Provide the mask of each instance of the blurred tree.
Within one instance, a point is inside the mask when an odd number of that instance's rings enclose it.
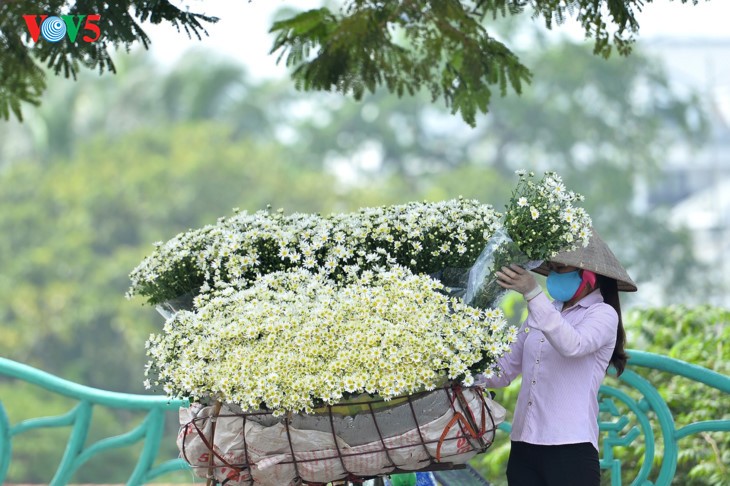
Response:
[[[0,173],[0,231],[7,235],[0,243],[0,321],[0,354],[48,370],[63,371],[65,378],[97,387],[128,390],[139,389],[139,376],[127,363],[142,363],[142,342],[152,327],[151,313],[124,301],[128,273],[141,259],[153,241],[167,239],[182,230],[210,223],[236,206],[257,210],[271,204],[293,211],[322,211],[334,206],[333,178],[288,161],[275,144],[231,140],[230,130],[214,123],[171,126],[129,135],[109,144],[102,139],[81,146],[73,160],[60,160],[49,166],[31,162],[13,165]],[[117,370],[111,378],[104,368],[87,365],[102,361]]]
[[[142,55],[120,62],[120,77],[99,79],[85,74],[79,84],[55,83],[47,101],[28,121],[32,135],[6,134],[8,140],[35,139],[43,150],[38,156],[46,160],[54,154],[70,154],[76,137],[102,133],[117,137],[134,127],[150,127],[185,119],[199,120],[214,119],[233,127],[234,139],[252,137],[281,143],[280,150],[297,163],[338,175],[342,193],[366,186],[381,188],[389,176],[402,179],[400,194],[440,194],[445,198],[463,195],[485,199],[501,208],[511,184],[492,184],[481,192],[477,186],[494,179],[495,169],[503,180],[511,181],[513,169],[555,170],[564,176],[569,187],[589,196],[587,204],[597,227],[638,279],[664,283],[657,287],[657,299],[675,298],[668,293],[697,288],[696,294],[725,291],[712,286],[693,256],[688,233],[667,227],[665,208],[648,213],[635,203],[639,188],[655,181],[664,152],[671,142],[698,143],[704,132],[704,116],[694,95],[677,95],[660,64],[638,52],[629,57],[604,60],[592,55],[587,47],[570,42],[546,43],[537,33],[535,43],[544,45],[543,49],[521,55],[544,74],[518,98],[502,98],[492,103],[492,113],[480,120],[478,128],[465,130],[462,123],[421,95],[397,99],[380,90],[359,103],[326,92],[302,97],[281,81],[252,84],[240,67],[202,51],[192,52],[168,72],[160,72]],[[500,35],[510,39],[518,27],[503,28]],[[160,83],[146,82],[152,74]]]
[[[487,112],[493,86],[504,95],[509,84],[518,94],[531,77],[529,70],[507,46],[492,36],[485,26],[485,19],[522,14],[528,8],[550,28],[574,14],[589,37],[595,40],[594,52],[608,56],[614,45],[621,54],[627,54],[639,27],[633,11],[641,8],[645,0],[495,0],[382,2],[370,0],[346,0],[336,13],[326,7],[301,13],[275,23],[271,30],[279,33],[274,47],[293,69],[292,75],[298,87],[308,90],[333,90],[353,94],[357,100],[380,85],[399,95],[427,89],[434,101],[441,96],[454,114],[459,112],[469,124],[474,125],[477,111]],[[207,34],[202,24],[218,20],[177,6],[166,0],[99,3],[90,1],[46,0],[40,3],[26,0],[0,2],[0,115],[7,120],[12,113],[21,120],[21,101],[38,105],[45,86],[45,76],[38,63],[44,63],[56,73],[75,78],[81,65],[101,71],[116,70],[108,49],[112,47],[128,48],[137,41],[147,47],[150,41],[140,24],[146,21],[154,23],[168,22],[192,37]],[[81,38],[69,40],[49,35],[51,28],[41,34],[43,18],[35,14],[59,15],[57,31]]]
[[[147,52],[138,50],[131,55],[121,56],[116,64],[117,76],[101,78],[87,71],[81,71],[75,84],[60,78],[50,78],[44,104],[30,113],[24,123],[10,119],[0,134],[0,166],[21,159],[33,158],[46,163],[74,155],[74,151],[84,140],[101,136],[111,141],[143,127],[153,128],[170,123],[214,119],[233,128],[232,136],[239,138],[254,135],[273,139],[275,130],[272,124],[284,117],[285,107],[280,110],[282,116],[277,116],[276,106],[285,104],[292,99],[292,90],[281,82],[256,85],[250,82],[243,67],[236,63],[214,56],[209,52],[193,50],[168,69],[164,71]],[[151,83],[150,78],[160,81]]]
[[[149,82],[149,78],[162,75],[151,56],[137,51],[131,55],[120,57],[116,64],[117,77],[99,77],[88,71],[79,72],[77,82],[73,83],[61,78],[51,77],[43,104],[29,113],[24,123],[13,120],[8,121],[0,134],[0,163],[10,164],[13,160],[32,158],[46,163],[74,155],[74,150],[82,140],[101,135],[114,138],[139,128],[141,123],[152,125],[163,122],[166,118],[160,108],[161,88],[159,84]]]

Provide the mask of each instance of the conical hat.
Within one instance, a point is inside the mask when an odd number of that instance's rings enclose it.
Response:
[[[589,270],[601,275],[615,279],[617,282],[618,291],[637,292],[637,287],[613,253],[605,243],[593,229],[588,246],[584,247],[581,245],[575,250],[567,252],[562,252],[555,256],[550,261]],[[534,271],[542,275],[548,275],[549,271],[546,261],[538,267]]]

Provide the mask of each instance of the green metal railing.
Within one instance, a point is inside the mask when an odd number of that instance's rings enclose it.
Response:
[[[65,451],[50,483],[51,486],[60,486],[68,484],[76,471],[92,457],[108,450],[122,448],[144,441],[144,445],[134,469],[126,484],[132,486],[141,485],[170,472],[187,468],[187,464],[178,458],[153,466],[163,437],[163,429],[166,412],[188,405],[185,400],[171,400],[165,397],[138,395],[110,392],[81,385],[65,380],[23,364],[0,357],[0,375],[25,381],[57,394],[78,400],[78,404],[65,414],[57,416],[28,419],[15,425],[10,424],[1,399],[0,402],[0,484],[4,484],[12,456],[12,442],[14,437],[34,429],[58,427],[72,427]],[[147,411],[147,415],[140,425],[125,434],[103,439],[86,446],[90,423],[95,405],[119,409]]]
[[[614,448],[618,446],[628,447],[640,435],[644,435],[644,456],[641,467],[631,486],[669,485],[675,476],[679,451],[678,440],[697,433],[719,431],[730,432],[730,420],[708,420],[689,424],[678,429],[671,411],[654,386],[634,371],[627,368],[618,379],[641,394],[641,398],[635,399],[620,389],[604,385],[600,388],[599,395],[600,410],[615,420],[600,420],[599,425],[600,430],[605,432],[602,451],[601,467],[610,471],[612,486],[621,486],[621,461],[614,457]],[[725,412],[730,408],[730,378],[702,367],[664,356],[635,350],[630,350],[629,368],[640,367],[667,372],[677,376],[681,376],[719,390],[727,395]],[[660,467],[656,478],[653,482],[648,479],[656,458],[656,446],[657,440],[651,426],[652,415],[656,418],[662,436],[663,450]],[[633,413],[636,419],[636,424],[631,425],[626,414],[619,411],[617,401]]]
[[[66,449],[50,484],[56,486],[66,485],[78,469],[92,457],[107,450],[126,447],[143,441],[144,445],[134,470],[127,481],[128,485],[141,485],[170,472],[188,469],[186,463],[179,458],[154,466],[162,439],[165,414],[182,406],[187,406],[187,401],[148,396],[109,392],[80,385],[10,360],[0,358],[0,375],[28,382],[54,393],[78,400],[78,404],[63,415],[30,419],[11,426],[0,399],[0,485],[5,481],[12,455],[12,441],[14,437],[34,429],[72,426]],[[621,460],[613,455],[616,447],[630,447],[637,438],[643,436],[643,462],[631,486],[669,486],[676,472],[679,449],[677,443],[682,438],[698,433],[717,431],[730,432],[730,420],[706,420],[677,428],[671,411],[654,386],[630,368],[644,368],[662,371],[698,382],[719,390],[730,398],[730,377],[673,358],[630,349],[629,366],[619,379],[623,386],[619,388],[605,385],[600,388],[599,399],[601,414],[598,426],[603,433],[601,467],[610,472],[612,486],[621,486]],[[148,411],[146,417],[138,427],[124,434],[103,439],[86,446],[94,406]],[[663,448],[660,465],[652,482],[649,478],[657,458],[654,420],[658,422],[658,429],[661,433]],[[499,428],[509,433],[511,425],[504,422]],[[625,386],[633,390],[633,395],[624,390]]]

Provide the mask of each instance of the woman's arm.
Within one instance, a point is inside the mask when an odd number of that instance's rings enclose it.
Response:
[[[540,289],[531,273],[516,265],[510,265],[510,267],[502,267],[502,271],[497,271],[498,282],[502,287],[512,289],[522,294],[528,302],[528,308],[533,327],[543,332],[550,343],[560,354],[566,357],[578,357],[593,353],[602,347],[615,341],[618,322],[618,317],[614,309],[610,305],[596,303],[589,308],[582,321],[574,326],[567,322]]]
[[[499,388],[507,386],[522,372],[522,359],[524,344],[527,334],[524,329],[528,324],[529,318],[519,329],[516,341],[512,343],[508,352],[497,360],[497,364],[499,368],[499,373],[489,377],[482,374],[477,377],[475,383],[482,386],[490,388]]]
[[[618,316],[613,308],[605,304],[594,304],[587,311],[582,321],[573,326],[564,319],[559,311],[553,306],[545,295],[542,293],[528,302],[528,308],[533,321],[533,327],[543,332],[550,343],[560,354],[566,357],[581,357],[595,352],[599,349],[610,344],[615,340],[618,323]]]

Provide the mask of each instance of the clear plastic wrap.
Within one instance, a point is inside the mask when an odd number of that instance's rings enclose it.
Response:
[[[542,260],[530,260],[519,248],[510,237],[504,228],[500,228],[491,236],[486,245],[469,272],[463,302],[474,307],[485,309],[497,307],[508,290],[498,284],[495,272],[503,266],[511,264],[516,264],[528,270],[536,268],[541,264]]]
[[[174,299],[171,299],[156,305],[155,308],[159,314],[163,316],[167,320],[173,317],[178,311],[185,310],[192,311],[194,307],[193,301],[195,297],[194,292],[188,292],[181,295]]]

